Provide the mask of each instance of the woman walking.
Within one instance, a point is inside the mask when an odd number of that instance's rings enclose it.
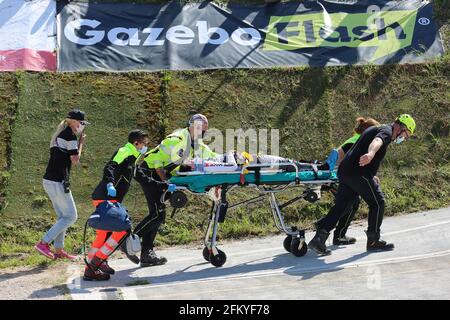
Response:
[[[85,113],[77,109],[69,111],[66,119],[60,123],[52,137],[50,144],[50,157],[46,171],[43,180],[43,186],[51,201],[57,216],[57,221],[47,232],[39,243],[35,245],[35,249],[43,255],[51,259],[64,259],[75,260],[76,257],[67,253],[64,249],[64,242],[66,231],[69,227],[75,223],[77,219],[77,211],[73,197],[71,192],[69,179],[71,166],[79,164],[85,137],[83,133],[85,127],[88,123],[85,119]],[[50,243],[53,243],[55,253],[50,248]]]

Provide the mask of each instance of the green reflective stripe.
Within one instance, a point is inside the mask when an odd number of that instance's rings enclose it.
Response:
[[[352,138],[347,139],[344,143],[339,146],[339,148],[340,148],[347,144],[355,144],[360,137],[360,134],[356,133],[351,137]]]
[[[130,143],[127,143],[124,147],[120,148],[117,153],[114,157],[112,161],[113,161],[119,164],[123,162],[124,160],[130,156],[134,156],[137,158],[139,157],[140,153],[139,153],[134,145]]]

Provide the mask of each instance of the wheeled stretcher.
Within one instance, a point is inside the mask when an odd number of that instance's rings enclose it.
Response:
[[[268,199],[276,227],[287,235],[283,243],[284,249],[299,257],[305,255],[307,251],[307,246],[305,242],[305,231],[293,226],[287,226],[284,221],[282,210],[286,207],[300,200],[306,200],[310,202],[317,202],[321,197],[321,191],[335,190],[338,182],[336,171],[319,171],[314,164],[304,163],[292,163],[281,167],[270,164],[252,164],[242,166],[241,171],[212,173],[196,172],[180,172],[169,181],[176,185],[176,190],[169,199],[174,211],[179,208],[184,207],[187,203],[186,193],[202,196],[207,196],[213,201],[207,229],[205,233],[203,255],[204,259],[217,267],[222,266],[226,261],[226,254],[217,248],[218,224],[224,222],[227,210]],[[228,192],[238,187],[251,187],[258,191],[258,195],[250,199],[233,204],[229,204],[227,197]],[[292,189],[296,189],[291,191],[296,196],[281,205],[278,201],[276,194]]]

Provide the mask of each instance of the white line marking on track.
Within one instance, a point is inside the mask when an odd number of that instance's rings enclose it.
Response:
[[[450,250],[446,250],[437,252],[411,256],[382,259],[370,261],[352,262],[336,266],[324,266],[307,268],[305,269],[292,267],[280,269],[272,271],[265,271],[231,276],[227,276],[185,281],[181,280],[170,283],[162,283],[158,284],[137,286],[128,288],[122,288],[124,299],[137,299],[136,290],[157,287],[163,287],[176,286],[188,284],[235,280],[250,278],[254,278],[271,276],[283,274],[288,269],[290,274],[297,274],[317,272],[360,267],[371,265],[375,265],[404,262],[424,259],[445,256],[450,254]],[[70,276],[67,280],[66,284],[71,292],[71,296],[75,299],[82,299],[101,300],[105,296],[96,288],[81,288],[80,285],[82,275],[79,269],[68,270]],[[448,220],[415,227],[402,230],[383,233],[382,236],[390,236],[449,224],[450,220]],[[280,251],[280,246],[232,253],[233,256],[252,256],[257,253],[276,251]],[[193,256],[171,260],[171,262],[192,261],[203,261],[200,254],[197,258]],[[333,265],[337,262],[330,262],[329,265]]]
[[[384,233],[382,231],[381,236],[389,236],[394,235],[411,232],[411,231],[415,231],[425,229],[443,225],[445,224],[449,224],[450,222],[450,220],[446,220],[446,221],[439,222],[426,225],[397,231],[388,232]],[[357,240],[361,240],[366,238],[364,237],[359,237],[361,238],[357,238]]]
[[[336,267],[322,266],[324,267],[313,267],[305,269],[299,268],[285,268],[273,271],[267,271],[241,275],[217,277],[205,279],[192,280],[184,281],[182,280],[171,283],[165,283],[150,285],[138,286],[131,288],[124,288],[123,292],[125,300],[127,299],[127,295],[131,289],[132,291],[140,289],[160,287],[165,287],[203,283],[223,281],[238,280],[250,278],[255,278],[271,276],[283,274],[287,270],[289,270],[289,274],[299,274],[323,271],[329,271],[337,269],[344,269],[361,267],[371,265],[378,265],[385,264],[406,262],[431,258],[441,257],[443,256],[450,255],[450,249],[447,250],[430,253],[419,255],[407,256],[405,257],[389,258],[369,261],[348,263],[340,265]],[[334,264],[333,262],[329,264]]]
[[[397,231],[392,232],[382,233],[382,236],[388,236],[405,233],[409,232],[423,229],[430,228],[450,223],[450,220],[440,222],[431,224]],[[276,251],[280,251],[281,246],[253,250],[232,253],[233,256],[252,255],[256,253]],[[170,262],[175,262],[188,261],[195,260],[204,261],[201,256],[191,257],[188,257],[176,259],[171,259]],[[361,237],[356,239],[359,240],[365,239],[365,237]]]

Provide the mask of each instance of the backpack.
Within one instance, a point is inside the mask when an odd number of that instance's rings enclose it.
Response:
[[[129,217],[127,209],[124,206],[117,202],[104,201],[97,206],[96,210],[92,213],[87,222],[89,226],[95,229],[99,230],[103,230],[117,232],[125,231],[130,230],[132,226],[130,217]]]

